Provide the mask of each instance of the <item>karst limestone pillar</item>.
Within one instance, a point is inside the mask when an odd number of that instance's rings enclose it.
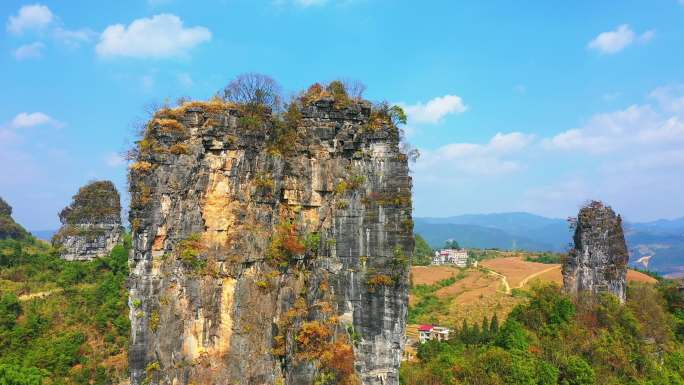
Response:
[[[613,294],[623,302],[626,296],[626,279],[627,265],[629,257],[623,232],[621,217],[614,212],[611,208],[598,201],[593,201],[582,208],[573,224],[575,228],[573,239],[574,245],[569,254],[564,260],[562,266],[564,289],[571,294],[586,291],[591,293],[608,292]]]
[[[52,239],[53,245],[59,248],[62,258],[71,261],[85,261],[106,255],[118,244],[122,241],[123,229],[121,222],[121,208],[119,192],[111,181],[95,181],[81,187],[70,205],[64,208],[59,215],[62,226]]]
[[[399,149],[399,134],[390,108],[342,96],[333,98],[324,89],[314,87],[278,118],[268,110],[218,101],[188,103],[156,112],[139,144],[137,158],[130,171],[131,205],[130,215],[134,250],[131,256],[130,296],[132,331],[129,356],[132,384],[334,384],[396,385],[403,346],[408,297],[408,269],[413,246],[411,204],[411,184],[406,155]]]

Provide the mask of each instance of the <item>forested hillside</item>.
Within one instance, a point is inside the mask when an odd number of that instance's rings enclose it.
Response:
[[[627,303],[621,306],[616,298],[608,295],[592,299],[588,297],[574,300],[563,294],[558,286],[553,284],[537,286],[527,293],[528,299],[516,307],[501,325],[498,319],[486,319],[475,325],[464,324],[448,342],[428,342],[418,348],[418,360],[402,365],[402,382],[407,385],[456,384],[530,384],[591,385],[596,384],[684,384],[684,297],[672,281],[662,281],[657,286],[633,283],[629,287]]]
[[[0,385],[72,384],[88,384],[99,385],[117,383],[127,376],[127,343],[130,330],[125,282],[128,275],[127,256],[130,242],[115,247],[109,256],[89,262],[67,262],[62,260],[48,244],[30,237],[20,240],[10,239],[0,240]]]

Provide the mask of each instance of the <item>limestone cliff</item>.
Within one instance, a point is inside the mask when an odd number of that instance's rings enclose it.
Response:
[[[562,266],[564,287],[567,292],[574,293],[585,291],[592,293],[605,292],[610,292],[624,302],[626,294],[626,277],[628,258],[628,254],[622,227],[621,218],[609,207],[600,202],[593,201],[581,209],[576,219],[572,222],[575,227],[574,239],[574,247],[564,260]]]
[[[129,354],[132,384],[360,384],[398,384],[398,370],[403,344],[408,295],[408,267],[412,249],[411,183],[406,156],[398,149],[399,136],[391,108],[349,98],[339,93],[332,95],[317,85],[279,116],[263,109],[217,101],[187,103],[175,109],[161,109],[149,123],[130,171],[131,211],[134,251],[131,257],[130,296],[132,331]]]
[[[59,215],[62,226],[52,239],[53,245],[59,248],[62,258],[72,261],[77,260],[89,260],[108,254],[122,239],[123,229],[121,225],[121,213],[120,196],[113,183],[109,181],[95,181],[83,186],[73,198],[73,202],[62,210]]]
[[[29,233],[20,225],[13,220],[12,215],[12,207],[0,197],[0,240],[5,239],[22,239],[28,237]]]

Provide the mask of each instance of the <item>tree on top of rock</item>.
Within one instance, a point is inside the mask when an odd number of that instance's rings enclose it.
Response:
[[[59,215],[60,221],[64,224],[69,224],[120,223],[120,215],[121,209],[119,192],[111,181],[94,181],[80,188],[77,194],[73,196],[73,200],[71,204],[63,209]]]
[[[22,239],[29,235],[24,228],[20,225],[15,222],[11,216],[12,212],[12,208],[7,202],[0,198],[0,240],[9,238],[14,239]]]

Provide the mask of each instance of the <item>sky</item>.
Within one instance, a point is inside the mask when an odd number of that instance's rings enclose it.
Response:
[[[408,114],[405,139],[422,153],[411,167],[414,184],[414,216],[431,216],[520,211],[561,218],[573,215],[589,199],[602,199],[631,221],[684,217],[684,28],[684,0],[473,1],[333,0],[149,0],[101,2],[67,0],[32,2],[4,0],[0,4],[0,67],[0,195],[14,207],[14,218],[31,230],[55,229],[59,225],[57,214],[81,185],[98,178],[115,181],[127,203],[126,162],[122,155],[135,138],[135,125],[145,118],[148,106],[185,97],[207,99],[239,73],[260,72],[276,78],[287,93],[295,93],[313,83],[343,78],[360,80],[367,85],[366,99],[400,104]]]

